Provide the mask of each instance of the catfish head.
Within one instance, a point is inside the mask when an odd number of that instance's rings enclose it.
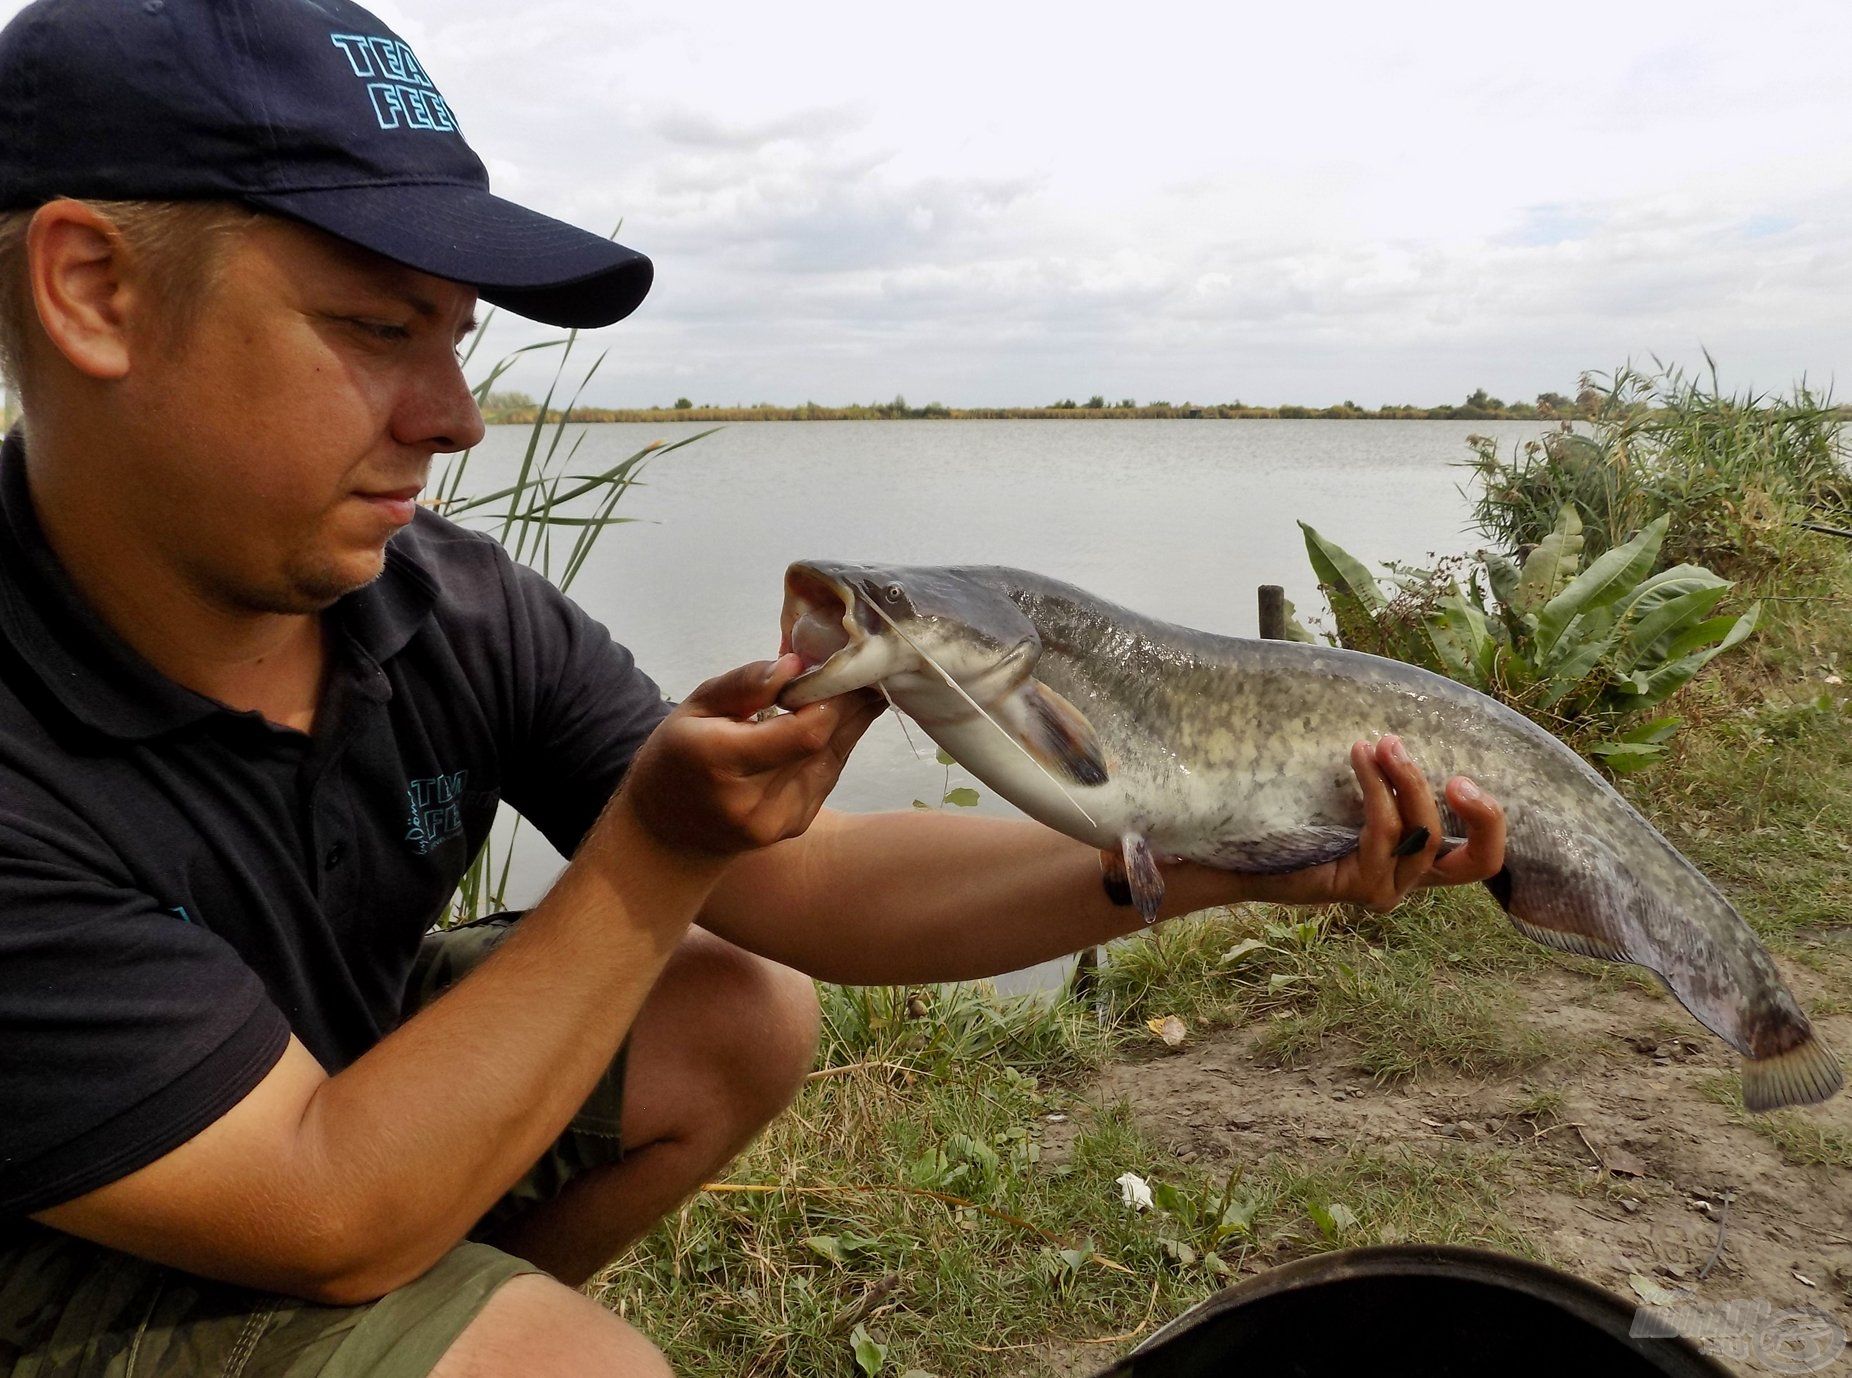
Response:
[[[1035,627],[1005,589],[982,577],[984,571],[947,567],[890,567],[807,560],[787,568],[781,627],[781,653],[796,652],[805,666],[780,695],[781,706],[795,708],[862,687],[881,685],[892,697],[905,698],[916,718],[939,695],[959,696],[946,683],[947,677],[979,704],[993,702],[1009,694],[1031,676],[1042,647]]]
[[[1022,759],[1091,825],[1093,819],[1073,796],[1072,787],[1104,785],[1109,771],[1093,727],[1072,704],[1033,676],[1043,645],[1034,623],[1014,600],[1010,571],[995,567],[881,567],[817,561],[795,563],[787,569],[781,651],[798,653],[805,666],[778,697],[782,707],[795,708],[855,689],[878,685],[893,704],[915,718],[945,746],[954,740],[946,731],[959,723],[981,720],[986,725],[952,752],[967,767],[1007,794],[1005,768]]]

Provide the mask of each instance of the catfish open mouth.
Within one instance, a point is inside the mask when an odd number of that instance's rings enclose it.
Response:
[[[804,667],[779,696],[785,707],[794,707],[874,683],[880,678],[876,661],[886,658],[870,655],[881,639],[882,625],[848,582],[827,574],[812,564],[796,563],[787,568],[785,600],[781,616],[780,654],[796,653]]]

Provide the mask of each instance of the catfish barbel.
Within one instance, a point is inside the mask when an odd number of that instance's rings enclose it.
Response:
[[[815,561],[790,565],[781,622],[785,645],[806,663],[779,699],[788,708],[876,685],[970,772],[1027,814],[1121,862],[1136,904],[1149,922],[1164,893],[1158,861],[1183,859],[1235,872],[1282,873],[1333,861],[1356,850],[1363,822],[1362,795],[1347,762],[1351,743],[1379,732],[1399,734],[1435,785],[1465,773],[1502,803],[1509,823],[1505,868],[1486,883],[1520,933],[1557,950],[1648,967],[1699,1022],[1741,1053],[1744,1102],[1751,1111],[1825,1100],[1842,1086],[1840,1063],[1818,1040],[1761,942],[1715,886],[1573,750],[1520,714],[1459,683],[1408,664],[1335,648],[1218,636],[1144,617],[1045,576],[1003,567],[887,568]],[[1450,832],[1461,826],[1441,794],[1437,806]]]

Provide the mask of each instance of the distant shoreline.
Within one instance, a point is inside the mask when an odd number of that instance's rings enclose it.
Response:
[[[1373,410],[1340,406],[1332,408],[1165,405],[1096,408],[1078,407],[947,408],[938,406],[902,409],[887,406],[807,407],[716,407],[616,409],[579,407],[567,414],[555,409],[546,411],[544,425],[566,420],[575,423],[642,423],[780,421],[997,420],[1286,419],[1397,421],[1500,421],[1523,420],[1552,423],[1587,419],[1581,410],[1545,411],[1524,405],[1495,410],[1446,406],[1430,408],[1390,407]],[[539,408],[510,408],[484,415],[489,424],[534,425]]]

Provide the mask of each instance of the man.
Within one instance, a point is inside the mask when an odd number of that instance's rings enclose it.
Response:
[[[789,655],[710,679],[673,710],[601,627],[493,544],[415,507],[433,455],[473,446],[483,429],[455,356],[478,297],[554,324],[603,325],[635,308],[652,271],[641,255],[493,198],[451,110],[405,44],[347,0],[39,0],[0,34],[0,356],[28,417],[0,457],[0,1372],[66,1375],[665,1374],[644,1337],[573,1290],[731,1157],[791,1098],[815,1051],[811,980],[916,983],[1015,968],[1134,929],[1138,917],[1104,893],[1093,852],[1034,824],[914,815],[836,816],[820,805],[879,703],[861,694],[758,720],[799,666]],[[1448,785],[1468,845],[1396,856],[1409,829],[1442,833],[1433,795],[1388,737],[1351,755],[1370,821],[1358,855],[1314,871],[1266,880],[1174,867],[1168,913],[1253,898],[1392,904],[1413,885],[1478,880],[1502,864],[1500,810],[1463,779]],[[505,798],[573,859],[546,897],[521,919],[426,935]]]

